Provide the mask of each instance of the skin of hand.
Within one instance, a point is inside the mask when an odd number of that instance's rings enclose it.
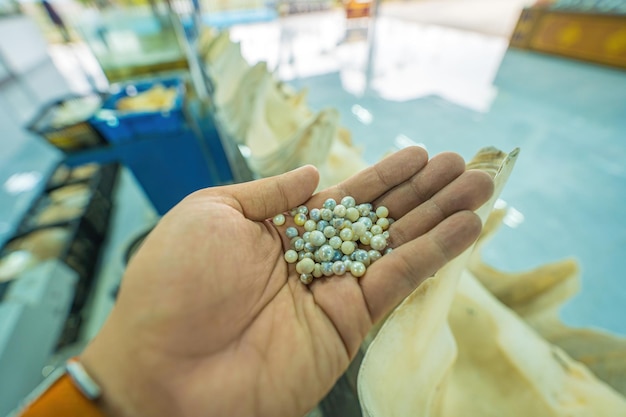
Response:
[[[315,167],[307,166],[279,176],[242,184],[205,189],[189,195],[161,219],[130,263],[124,277],[118,301],[104,327],[80,356],[86,369],[104,390],[99,404],[107,415],[124,417],[301,416],[314,407],[346,369],[370,328],[427,278],[473,243],[482,228],[479,218],[472,212],[485,202],[493,193],[493,182],[485,172],[466,170],[461,156],[445,152],[429,160],[426,151],[415,146],[398,152],[336,186],[313,195],[319,178]],[[302,204],[319,208],[328,197],[338,199],[351,194],[358,203],[367,202],[387,206],[396,222],[389,228],[392,252],[371,265],[360,280],[348,274],[317,279],[309,286],[302,285],[293,265],[285,263],[283,256],[290,243],[283,233],[289,223],[277,228],[268,218]]]

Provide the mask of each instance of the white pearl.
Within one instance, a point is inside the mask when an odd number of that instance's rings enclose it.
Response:
[[[324,228],[323,233],[326,238],[331,238],[335,236],[337,232],[337,231],[334,227],[330,226],[328,226]]]
[[[382,234],[383,230],[382,227],[377,224],[376,224],[372,226],[370,230],[373,235],[378,235]]]
[[[384,230],[387,230],[389,226],[389,220],[386,218],[379,218],[376,223],[379,226]]]
[[[350,267],[350,271],[353,276],[358,278],[363,276],[365,274],[366,270],[366,266],[362,263],[357,261],[353,261]]]
[[[344,241],[351,241],[354,235],[353,230],[349,228],[345,228],[341,230],[339,234],[340,238]]]
[[[323,275],[321,265],[320,263],[315,263],[313,272],[312,273],[312,274],[315,278],[319,278]]]
[[[343,261],[337,261],[333,263],[332,268],[333,271],[335,275],[342,275],[346,273],[346,269],[345,265]]]
[[[365,245],[369,245],[372,237],[373,237],[373,235],[370,231],[366,231],[360,238],[360,242]]]
[[[349,196],[344,196],[341,201],[341,205],[345,206],[347,208],[352,208],[356,206],[356,202],[354,198],[355,197]]]
[[[312,259],[308,258],[304,258],[296,264],[296,271],[300,274],[309,274],[314,271],[313,270],[315,265],[315,263]]]
[[[309,284],[312,282],[313,278],[312,274],[301,274],[300,277],[301,282],[308,285]]]
[[[295,263],[298,259],[298,254],[295,250],[291,249],[286,251],[284,257],[286,262],[290,264],[291,264]]]
[[[272,220],[275,225],[278,226],[284,225],[286,220],[284,214],[279,214],[275,216],[274,216],[273,220]]]
[[[346,213],[347,209],[344,205],[340,204],[338,204],[333,210],[334,215],[337,217],[342,218],[346,216]]]
[[[359,211],[356,208],[352,207],[351,207],[346,210],[346,214],[345,217],[349,220],[353,222],[357,221],[359,219],[360,215]]]
[[[343,242],[341,238],[338,236],[334,236],[330,238],[328,242],[330,246],[334,249],[339,249],[341,246]]]
[[[360,238],[367,230],[366,226],[364,223],[360,222],[356,222],[352,224],[352,229],[355,235],[359,236]]]
[[[389,213],[388,208],[384,206],[380,206],[376,208],[376,213],[377,217],[381,218],[385,218],[388,217]]]
[[[345,255],[349,255],[353,253],[355,249],[355,245],[354,242],[350,241],[344,241],[341,246],[341,250]]]
[[[306,232],[310,232],[317,229],[317,224],[314,220],[308,219],[304,224],[304,229]]]
[[[382,254],[378,251],[373,249],[368,251],[368,254],[371,262],[373,262],[381,258],[382,256]]]
[[[371,238],[370,243],[371,248],[375,250],[381,251],[385,249],[387,245],[387,242],[383,235],[376,235]]]
[[[315,246],[319,247],[325,244],[326,242],[326,238],[323,233],[317,230],[315,230],[311,232],[309,239],[310,243]]]

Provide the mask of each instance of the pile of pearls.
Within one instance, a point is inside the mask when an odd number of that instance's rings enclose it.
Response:
[[[375,209],[371,203],[357,204],[353,197],[347,195],[338,203],[332,198],[325,201],[322,208],[309,209],[305,206],[300,206],[290,211],[294,224],[304,229],[302,236],[297,227],[288,227],[285,232],[290,241],[291,248],[285,252],[284,257],[289,264],[294,264],[303,284],[309,284],[317,277],[350,274],[357,278],[364,276],[368,266],[392,250],[388,245],[389,234],[388,228],[394,222],[385,206],[380,206]],[[273,223],[278,226],[284,225],[286,221],[284,213],[273,217]]]

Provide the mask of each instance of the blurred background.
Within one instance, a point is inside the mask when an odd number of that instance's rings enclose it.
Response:
[[[64,359],[76,353],[95,335],[110,310],[128,257],[160,217],[187,194],[201,188],[250,180],[315,162],[328,186],[403,147],[424,146],[431,156],[446,151],[458,152],[468,161],[483,147],[494,146],[506,152],[521,148],[519,159],[497,205],[507,210],[501,229],[483,249],[484,262],[506,272],[526,271],[571,257],[579,264],[578,291],[564,305],[559,315],[568,326],[596,329],[618,336],[626,335],[626,50],[626,0],[89,0],[0,0],[0,416],[7,412]]]

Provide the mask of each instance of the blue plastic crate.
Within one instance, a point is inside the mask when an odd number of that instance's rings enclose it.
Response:
[[[186,129],[187,124],[183,108],[185,93],[185,84],[181,78],[163,78],[112,86],[111,95],[104,101],[102,109],[93,116],[90,120],[91,125],[111,144],[121,143],[152,136],[175,133]],[[122,98],[139,94],[146,91],[159,84],[167,88],[174,87],[177,91],[175,102],[171,109],[164,111],[125,111],[117,110],[116,104]]]

